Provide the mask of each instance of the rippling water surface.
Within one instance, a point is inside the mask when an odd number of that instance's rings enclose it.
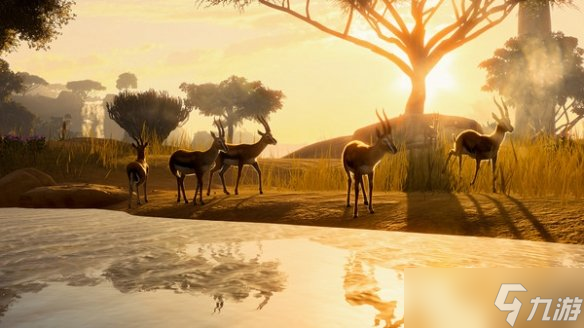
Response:
[[[582,246],[495,239],[264,224],[202,221],[137,217],[114,211],[98,210],[59,210],[3,209],[0,213],[0,327],[230,327],[372,327],[401,327],[403,320],[403,269],[410,267],[583,267],[584,250]]]

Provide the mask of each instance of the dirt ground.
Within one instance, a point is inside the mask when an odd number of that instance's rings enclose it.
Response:
[[[522,198],[497,194],[477,194],[375,192],[373,201],[375,213],[370,215],[360,200],[358,218],[352,219],[352,208],[346,208],[344,191],[310,192],[267,190],[261,196],[254,185],[240,188],[240,195],[224,195],[219,186],[215,186],[210,197],[204,196],[205,205],[194,205],[191,198],[188,204],[176,202],[176,188],[168,178],[164,185],[149,186],[149,203],[127,209],[127,203],[121,203],[109,208],[126,211],[134,215],[190,219],[239,221],[365,229],[493,237],[567,243],[584,244],[584,207],[581,200],[566,200]],[[187,197],[192,198],[194,190],[187,187]]]

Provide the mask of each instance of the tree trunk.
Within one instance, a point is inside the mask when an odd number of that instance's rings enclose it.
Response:
[[[424,143],[426,131],[428,127],[423,118],[426,96],[426,80],[427,72],[418,70],[410,78],[412,87],[411,92],[406,105],[405,112],[404,126],[398,127],[396,134],[409,146],[415,146]]]
[[[226,142],[229,143],[233,143],[234,129],[234,125],[232,124],[228,124],[227,127],[227,135]]]
[[[521,136],[530,136],[541,131],[548,133],[555,133],[555,105],[547,93],[534,90],[533,95],[523,103],[518,104],[516,113],[515,122],[516,130],[514,134]],[[524,1],[519,4],[518,25],[518,35],[520,39],[527,40],[529,39],[544,40],[551,36],[551,19],[549,2],[543,1]],[[541,49],[533,49],[525,52],[529,54],[532,54],[533,58],[528,58],[529,62],[541,61],[534,66],[544,68],[548,66],[546,56],[541,56]],[[546,76],[544,75],[536,74],[533,76]],[[533,44],[542,44],[539,42],[533,42]]]
[[[406,115],[424,114],[424,106],[426,98],[426,79],[427,73],[421,72],[417,72],[411,77],[410,77],[412,89],[406,105],[405,112]]]

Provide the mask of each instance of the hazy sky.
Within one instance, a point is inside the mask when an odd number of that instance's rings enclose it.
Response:
[[[114,93],[117,76],[125,71],[137,74],[139,89],[153,88],[184,96],[177,87],[183,82],[197,83],[218,82],[232,75],[244,76],[249,80],[260,80],[268,87],[282,90],[286,95],[283,109],[271,118],[272,130],[279,142],[286,144],[303,144],[341,135],[348,135],[361,126],[375,122],[375,108],[384,108],[390,116],[401,114],[409,93],[407,80],[391,62],[371,52],[325,34],[290,16],[255,4],[242,13],[231,7],[197,8],[194,0],[150,1],[124,0],[78,0],[74,10],[77,16],[63,31],[48,51],[33,51],[24,46],[5,57],[14,71],[25,71],[42,76],[51,83],[65,83],[72,80],[91,79],[99,81]],[[495,48],[501,47],[504,41],[517,33],[517,10],[504,23],[445,57],[428,80],[429,96],[425,111],[469,116],[485,122],[493,109],[492,95],[479,91],[485,80],[485,72],[476,67],[481,61],[491,56]],[[584,47],[584,12],[571,8],[554,8],[552,12],[552,25],[554,30],[579,38],[580,46]],[[210,127],[211,119],[193,113],[186,127],[192,132]],[[256,124],[245,124],[246,129],[255,131]],[[584,8],[584,0],[576,0],[576,6]]]

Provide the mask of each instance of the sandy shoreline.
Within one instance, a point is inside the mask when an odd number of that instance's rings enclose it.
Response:
[[[496,194],[403,193],[399,192],[374,192],[374,214],[367,213],[365,206],[360,204],[360,217],[353,220],[351,209],[345,207],[345,195],[343,191],[306,192],[270,190],[260,196],[253,187],[243,187],[239,195],[225,195],[218,190],[205,199],[206,205],[176,204],[176,192],[164,188],[153,188],[149,194],[150,202],[128,210],[125,202],[107,208],[121,210],[136,215],[174,218],[269,223],[411,232],[492,237],[579,244],[584,244],[584,215],[581,202],[577,200],[560,200],[536,198],[522,198]]]

